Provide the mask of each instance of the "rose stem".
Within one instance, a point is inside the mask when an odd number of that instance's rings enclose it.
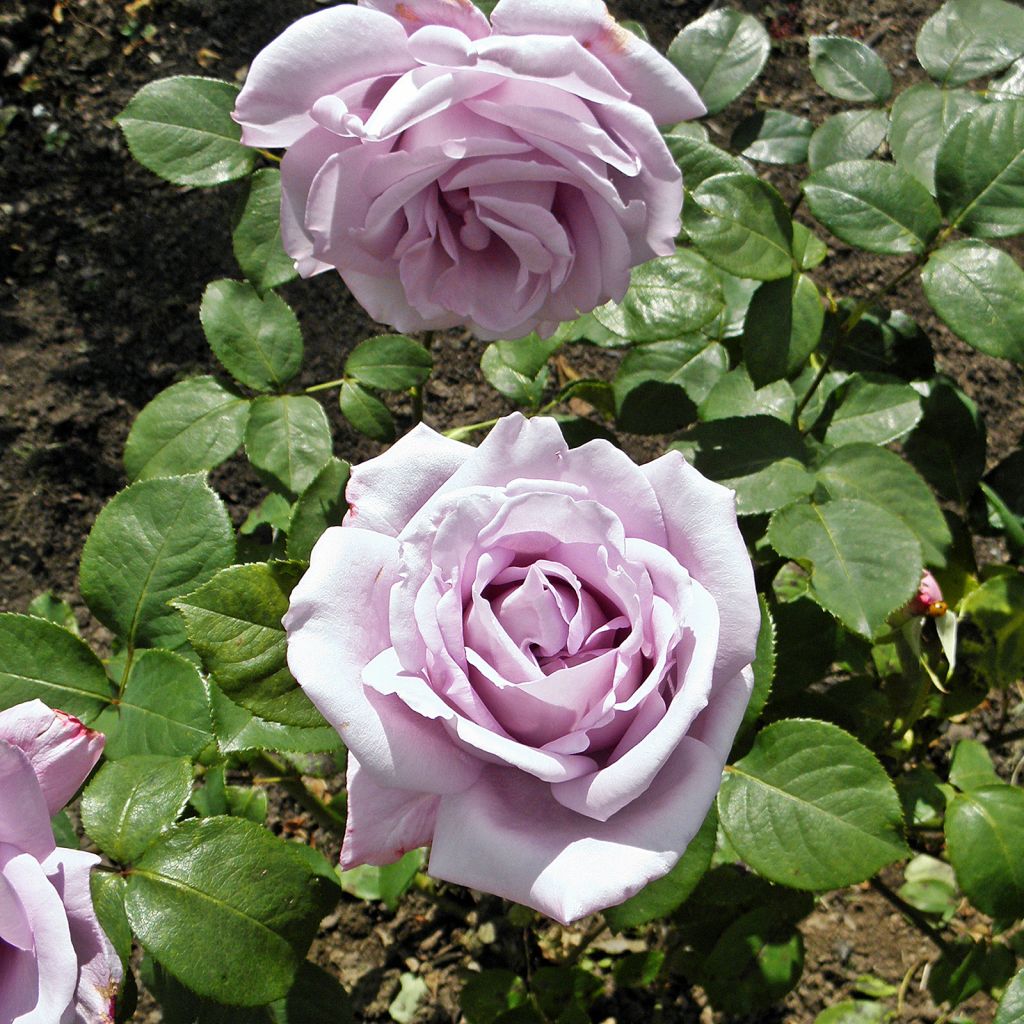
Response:
[[[918,930],[944,953],[949,950],[949,944],[924,916],[921,912],[900,897],[876,876],[870,880],[870,885],[894,907],[908,918]]]
[[[340,835],[344,835],[346,819],[307,787],[299,774],[289,770],[288,766],[268,753],[261,753],[251,760],[251,765],[259,769],[278,783],[313,815],[321,826],[330,831]]]

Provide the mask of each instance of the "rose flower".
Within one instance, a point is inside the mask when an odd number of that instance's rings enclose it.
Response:
[[[100,859],[93,854],[56,846],[51,821],[86,779],[102,752],[104,738],[72,717],[34,700],[0,712],[0,1021],[12,1024],[112,1024],[115,998],[123,975],[120,961],[98,923],[90,892],[90,869]]]
[[[750,560],[736,522],[733,492],[704,478],[674,451],[641,468],[604,440],[569,450],[555,420],[514,415],[501,420],[478,449],[444,438],[421,424],[383,455],[352,469],[345,523],[324,533],[285,615],[289,665],[296,678],[348,746],[348,822],[341,864],[387,864],[414,847],[431,845],[430,874],[506,897],[566,922],[622,901],[671,869],[704,821],[753,685],[750,667],[760,622]]]
[[[694,89],[666,58],[612,20],[601,0],[500,0],[489,21],[469,0],[359,0],[359,5],[339,5],[300,19],[255,57],[234,111],[246,145],[288,149],[282,164],[282,242],[304,277],[335,268],[371,317],[406,332],[466,325],[483,339],[520,337],[535,329],[549,335],[558,324],[625,294],[632,266],[674,251],[682,201],[681,176],[656,126],[702,115],[704,108]]]

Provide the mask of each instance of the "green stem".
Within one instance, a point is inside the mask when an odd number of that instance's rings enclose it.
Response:
[[[475,433],[484,430],[490,429],[498,423],[500,419],[496,418],[454,428],[444,431],[444,436],[451,439],[460,441],[465,439]]]
[[[910,920],[913,925],[943,953],[948,951],[949,945],[945,939],[932,925],[922,913],[904,900],[877,877],[870,879],[870,885],[896,909]]]
[[[929,248],[915,258],[913,262],[857,304],[839,328],[834,342],[812,382],[798,404],[794,413],[794,425],[799,426],[799,418],[814,394],[830,370],[835,358],[855,326],[869,309],[881,298],[890,293],[926,261],[932,250]]]
[[[340,835],[344,835],[346,820],[344,815],[340,814],[308,788],[299,775],[289,769],[289,766],[275,758],[272,754],[264,752],[256,756],[250,764],[273,777],[282,787],[311,813],[321,827]]]
[[[133,663],[135,650],[134,645],[130,644],[127,647],[127,653],[125,662],[120,681],[118,685],[118,703],[122,700],[129,674]]]
[[[280,164],[283,158],[265,149],[260,148],[256,151],[265,159],[273,163]]]
[[[312,386],[305,389],[305,393],[309,394],[341,386],[346,382],[347,378],[341,378],[339,379]]]

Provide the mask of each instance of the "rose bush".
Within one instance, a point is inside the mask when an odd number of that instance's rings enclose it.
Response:
[[[349,747],[348,822],[341,863],[389,863],[411,848],[431,844],[430,872],[438,878],[497,893],[567,922],[624,900],[670,870],[705,819],[748,699],[759,616],[750,561],[737,526],[732,491],[706,480],[674,451],[641,468],[604,440],[568,450],[555,420],[515,415],[501,420],[478,449],[447,439],[420,425],[383,455],[352,469],[345,523],[326,532],[312,552],[310,569],[294,590],[285,622],[291,671]]]
[[[56,846],[50,818],[59,812],[85,780],[101,754],[105,739],[70,716],[50,709],[37,699],[0,712],[0,1020],[8,1024],[112,1024],[115,1000],[122,976],[120,961],[98,923],[90,892],[90,869],[100,859],[93,854]]]
[[[469,0],[362,0],[305,16],[256,56],[234,110],[248,146],[288,148],[282,164],[282,239],[302,276],[335,268],[373,318],[407,332],[466,324],[482,338],[519,337],[535,329],[545,332],[626,292],[631,267],[674,250],[682,199],[681,176],[656,126],[698,116],[705,110],[694,89],[666,58],[613,20],[600,0],[500,0],[489,21]]]

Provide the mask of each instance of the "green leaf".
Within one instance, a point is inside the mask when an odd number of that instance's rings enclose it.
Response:
[[[127,476],[131,480],[187,474],[212,469],[230,457],[241,445],[249,410],[249,400],[224,387],[211,376],[202,376],[184,380],[162,391],[142,409],[133,424],[126,443],[124,457]]]
[[[973,401],[961,392],[949,381],[940,378],[923,401],[923,419],[904,444],[904,452],[916,468],[940,495],[958,502],[965,507],[984,472],[986,459],[986,438],[985,425]]]
[[[149,83],[139,90],[116,120],[135,159],[157,175],[175,184],[201,186],[218,185],[250,174],[256,161],[256,152],[240,144],[241,128],[230,118],[240,88],[230,83],[201,77],[178,76]]]
[[[888,615],[905,604],[916,590],[922,568],[921,547],[913,533],[895,516],[880,507],[861,500],[843,498],[820,504],[795,504],[776,512],[768,528],[768,542],[784,557],[795,560],[810,573],[811,594],[851,630],[869,639],[884,627]]]
[[[843,387],[838,406],[833,415],[825,436],[826,444],[837,447],[860,442],[882,445],[903,437],[919,422],[922,416],[920,396],[911,386],[901,383],[877,382],[855,374]]]
[[[1009,921],[1024,916],[1024,859],[1019,855],[1024,843],[1024,790],[1006,785],[990,785],[955,795],[946,811],[945,828],[948,854],[961,888],[976,907],[998,920]]]
[[[299,968],[296,981],[288,995],[272,1004],[271,1008],[274,1024],[352,1024],[355,1020],[350,1000],[345,990],[339,982],[323,968],[306,960]]]
[[[911,317],[899,310],[864,312],[849,331],[844,327],[855,310],[855,303],[845,299],[838,302],[838,312],[828,311],[823,339],[827,352],[838,337],[845,333],[846,341],[835,352],[833,363],[837,371],[881,372],[908,381],[933,377],[935,373],[934,354],[929,338]],[[825,395],[812,398],[812,406],[825,404]]]
[[[692,464],[704,475],[736,491],[737,511],[741,516],[771,511],[813,493],[815,485],[814,475],[806,467],[807,454],[804,442],[798,433],[786,423],[771,416],[758,415],[715,420],[698,424],[691,434],[696,446]],[[685,443],[670,446],[685,451]]]
[[[676,338],[694,332],[713,319],[724,306],[722,287],[714,269],[697,253],[687,250],[678,250],[673,255],[657,258],[633,270],[630,286],[620,304],[607,304],[593,311],[600,323],[617,334],[638,343]]]
[[[984,102],[979,95],[965,90],[940,89],[927,81],[913,86],[900,94],[893,103],[890,117],[889,144],[896,162],[926,186],[931,193],[935,194],[935,165],[940,145],[954,123],[964,114],[975,109]]]
[[[281,395],[277,396],[262,396],[253,402],[245,437],[246,452],[253,466],[269,476],[291,494],[298,495],[308,486],[332,456],[333,444],[329,422],[321,404],[310,396]]]
[[[124,967],[128,965],[132,952],[132,934],[124,910],[125,879],[118,874],[104,871],[93,871],[90,876],[90,891],[100,925],[112,944]]]
[[[758,597],[761,616],[761,622],[756,645],[754,659],[751,666],[754,678],[754,685],[750,700],[741,722],[741,731],[755,725],[771,694],[776,668],[776,630],[767,598],[762,593]]]
[[[794,263],[799,270],[806,271],[819,265],[828,257],[828,248],[820,238],[802,223],[793,221],[793,251]]]
[[[773,907],[761,907],[747,912],[729,924],[702,965],[699,980],[715,1008],[734,1015],[748,1015],[767,1008],[778,1002],[795,987],[803,971],[804,947],[801,934],[789,921],[780,920]]]
[[[761,73],[770,51],[770,40],[766,31],[756,18],[730,9],[721,9],[707,14],[686,26],[668,48],[668,57],[696,88],[710,115],[716,114],[740,95]]]
[[[236,817],[186,821],[165,831],[129,874],[126,909],[133,931],[145,949],[164,964],[180,981],[199,995],[242,1006],[258,1006],[286,996],[320,920],[333,897],[324,879],[314,873],[301,852],[252,823]]]
[[[970,621],[972,632],[960,634],[960,650],[983,677],[987,686],[1006,689],[1024,676],[1024,579],[1012,569],[1006,569],[988,579],[965,598],[961,605],[961,617]]]
[[[396,910],[403,895],[411,885],[417,873],[424,865],[424,850],[415,849],[408,852],[396,862],[381,866],[365,864],[339,873],[342,890],[363,900],[383,901],[392,912]]]
[[[283,496],[272,491],[264,499],[256,509],[249,513],[239,530],[240,535],[248,536],[253,534],[262,526],[268,526],[274,530],[287,532],[290,524],[292,513],[292,504]]]
[[[775,694],[780,695],[799,693],[826,676],[836,656],[836,624],[833,618],[809,597],[800,597],[794,600],[772,604],[772,614],[775,622],[776,642]]]
[[[670,134],[664,138],[667,145],[682,173],[684,186],[690,192],[708,178],[723,173],[737,173],[754,174],[751,165],[706,140]]]
[[[996,773],[990,756],[984,745],[976,740],[963,739],[957,742],[954,748],[950,766],[949,781],[961,791],[970,792],[985,786],[1001,784],[1001,780]]]
[[[261,296],[251,284],[220,279],[207,286],[201,303],[200,316],[205,335],[216,357],[239,382],[257,391],[279,391],[300,369],[303,357],[303,343],[299,322],[290,307],[272,291]]]
[[[626,355],[613,382],[617,422],[621,429],[642,434],[668,433],[692,422],[696,417],[696,403],[706,396],[728,366],[729,356],[723,347],[698,335],[674,341],[657,342],[635,347]]]
[[[987,99],[997,101],[1003,101],[1024,98],[1024,58],[1019,58],[1007,71],[1003,76],[990,82],[987,92]]]
[[[845,1000],[830,1007],[815,1017],[814,1024],[883,1024],[893,1018],[894,1012],[881,1003],[863,1000]]]
[[[341,412],[354,428],[371,439],[383,443],[390,443],[395,438],[395,425],[391,414],[387,407],[369,391],[357,383],[347,381],[342,384],[339,400]]]
[[[814,282],[806,274],[796,273],[789,277],[763,283],[754,295],[747,313],[747,326],[742,341],[745,365],[755,386],[761,387],[796,373],[819,344],[824,323],[824,307]]]
[[[65,600],[57,598],[51,591],[46,591],[36,596],[28,605],[25,611],[28,615],[55,623],[77,636],[80,635],[77,620],[70,604]]]
[[[895,783],[904,812],[905,821],[908,827],[926,828],[940,826],[944,815],[949,787],[944,785],[934,771],[922,766],[918,766],[894,778]]]
[[[797,402],[792,387],[788,381],[781,380],[756,390],[745,366],[741,365],[723,375],[700,406],[700,418],[706,421],[744,416],[766,415],[790,422]]]
[[[852,160],[866,159],[874,154],[885,139],[890,119],[884,110],[869,109],[845,111],[831,116],[815,129],[809,141],[808,162],[813,171],[836,163]]]
[[[116,708],[111,708],[101,719],[100,726],[107,736],[105,755],[110,760],[146,754],[194,758],[213,740],[209,698],[204,684],[195,666],[189,661],[168,651],[155,649],[139,651],[132,662],[126,684]]]
[[[952,537],[944,516],[932,492],[910,466],[892,451],[867,443],[855,443],[838,448],[828,454],[817,471],[818,479],[832,499],[846,498],[862,500],[877,505],[901,520],[920,542],[925,564],[942,568],[946,563],[948,550],[952,545]]]
[[[265,750],[300,753],[320,753],[337,751],[342,745],[338,734],[329,725],[312,728],[301,728],[261,719],[229,699],[215,684],[211,688],[214,729],[219,749],[225,754]]]
[[[133,756],[105,764],[84,790],[81,809],[83,825],[88,835],[105,854],[118,863],[131,865],[149,848],[163,829],[175,821],[185,807],[192,785],[192,767],[189,759],[155,756]]]
[[[718,272],[722,285],[725,306],[714,319],[702,327],[700,332],[710,340],[721,341],[728,338],[740,336],[743,331],[748,309],[754,293],[760,285],[758,281],[739,277],[723,272]]]
[[[927,189],[917,180],[897,165],[867,160],[855,160],[836,163],[812,173],[803,186],[811,212],[835,235],[843,241],[871,252],[891,254],[921,253],[938,232],[941,225],[940,211]]]
[[[226,787],[225,794],[228,807],[228,813],[233,816],[244,818],[257,824],[262,824],[266,821],[268,809],[268,796],[267,791],[259,788],[230,785]]]
[[[231,566],[204,585],[175,602],[175,606],[183,615],[189,640],[216,684],[233,700],[260,717],[307,729],[324,723],[287,669],[285,631],[280,621],[288,608],[289,595],[303,573],[302,565],[288,561]]]
[[[1024,970],[1018,972],[1007,987],[999,1004],[996,1014],[994,1024],[1024,1024]]]
[[[459,1006],[465,1018],[466,1024],[494,1024],[505,1012],[522,1004],[526,998],[526,987],[522,979],[508,969],[487,969],[481,972],[469,975],[459,995]]]
[[[650,883],[625,902],[607,909],[604,914],[608,926],[614,931],[623,931],[669,915],[687,899],[709,867],[715,848],[718,825],[718,815],[713,805],[701,827],[689,844],[680,859],[668,874]]]
[[[732,147],[748,159],[771,164],[798,164],[807,161],[809,142],[815,126],[808,120],[780,110],[768,110],[756,113],[745,119],[735,129],[730,140]]]
[[[414,340],[403,335],[382,335],[362,341],[347,357],[344,370],[345,376],[355,380],[366,387],[390,391],[399,391],[423,384],[428,379],[433,366],[433,360],[428,350]]]
[[[540,338],[535,334],[516,341],[498,341],[487,346],[481,360],[481,368],[487,381],[498,391],[518,404],[533,408],[539,406],[548,378],[547,362],[561,345],[561,340]]]
[[[666,954],[661,950],[653,949],[642,952],[629,953],[614,964],[613,975],[616,987],[647,988],[654,984],[661,972],[666,960]]]
[[[1024,13],[1014,5],[1003,0],[948,0],[925,23],[918,35],[916,49],[918,60],[932,78],[945,85],[959,85],[971,80],[1003,69],[1024,53]]]
[[[56,844],[67,849],[80,849],[80,840],[66,810],[61,810],[51,818],[51,826]]]
[[[974,347],[987,355],[1024,362],[1024,271],[1008,253],[979,241],[964,238],[933,253],[922,273],[922,286],[931,305],[953,331]]]
[[[761,179],[739,174],[722,174],[707,179],[692,193],[692,201],[684,205],[684,226],[692,241],[708,259],[730,273],[742,277],[769,280],[789,276],[793,269],[793,230],[792,221],[784,202],[773,187]]]
[[[218,570],[232,563],[234,556],[234,532],[225,506],[199,475],[141,481],[120,492],[100,512],[87,539],[80,564],[80,590],[94,615],[129,645],[178,647],[184,639],[180,619],[167,602],[211,578]]]
[[[897,892],[907,903],[924,913],[938,916],[946,923],[954,916],[961,899],[956,887],[954,870],[948,864],[935,858],[922,854],[913,858],[904,869],[905,883]]]
[[[892,78],[882,59],[868,46],[852,38],[837,36],[816,36],[809,39],[810,68],[815,79],[822,88],[831,95],[857,103],[884,103],[891,94],[893,86]]]
[[[350,463],[332,457],[302,493],[295,504],[290,525],[288,529],[287,552],[289,558],[298,561],[308,561],[313,546],[328,527],[340,525],[346,508],[344,497],[350,471]]]
[[[236,259],[247,279],[253,283],[260,292],[265,292],[294,280],[298,276],[293,261],[283,249],[280,230],[281,184],[278,169],[260,169],[250,178],[249,191],[232,235],[232,244]]]
[[[1024,99],[986,105],[958,120],[941,143],[936,162],[936,184],[939,203],[953,226],[968,234],[988,238],[1013,236],[1024,231]]]
[[[954,1007],[981,991],[1001,988],[1008,981],[1014,970],[1016,958],[1008,946],[998,942],[990,944],[984,940],[976,941],[970,938],[965,938],[948,945],[930,971],[928,977],[928,989],[933,1001],[938,1005],[947,1002]]]
[[[837,726],[809,720],[787,720],[768,726],[759,733],[749,754],[728,769],[718,799],[719,813],[728,838],[742,858],[764,878],[799,889],[820,890],[839,888],[866,880],[883,867],[907,854],[901,833],[902,815],[898,798],[886,772],[869,750]]]
[[[0,710],[38,698],[52,708],[58,708],[88,723],[92,721],[111,700],[112,690],[103,665],[87,644],[74,634],[54,623],[37,617],[10,613],[0,613]]]

